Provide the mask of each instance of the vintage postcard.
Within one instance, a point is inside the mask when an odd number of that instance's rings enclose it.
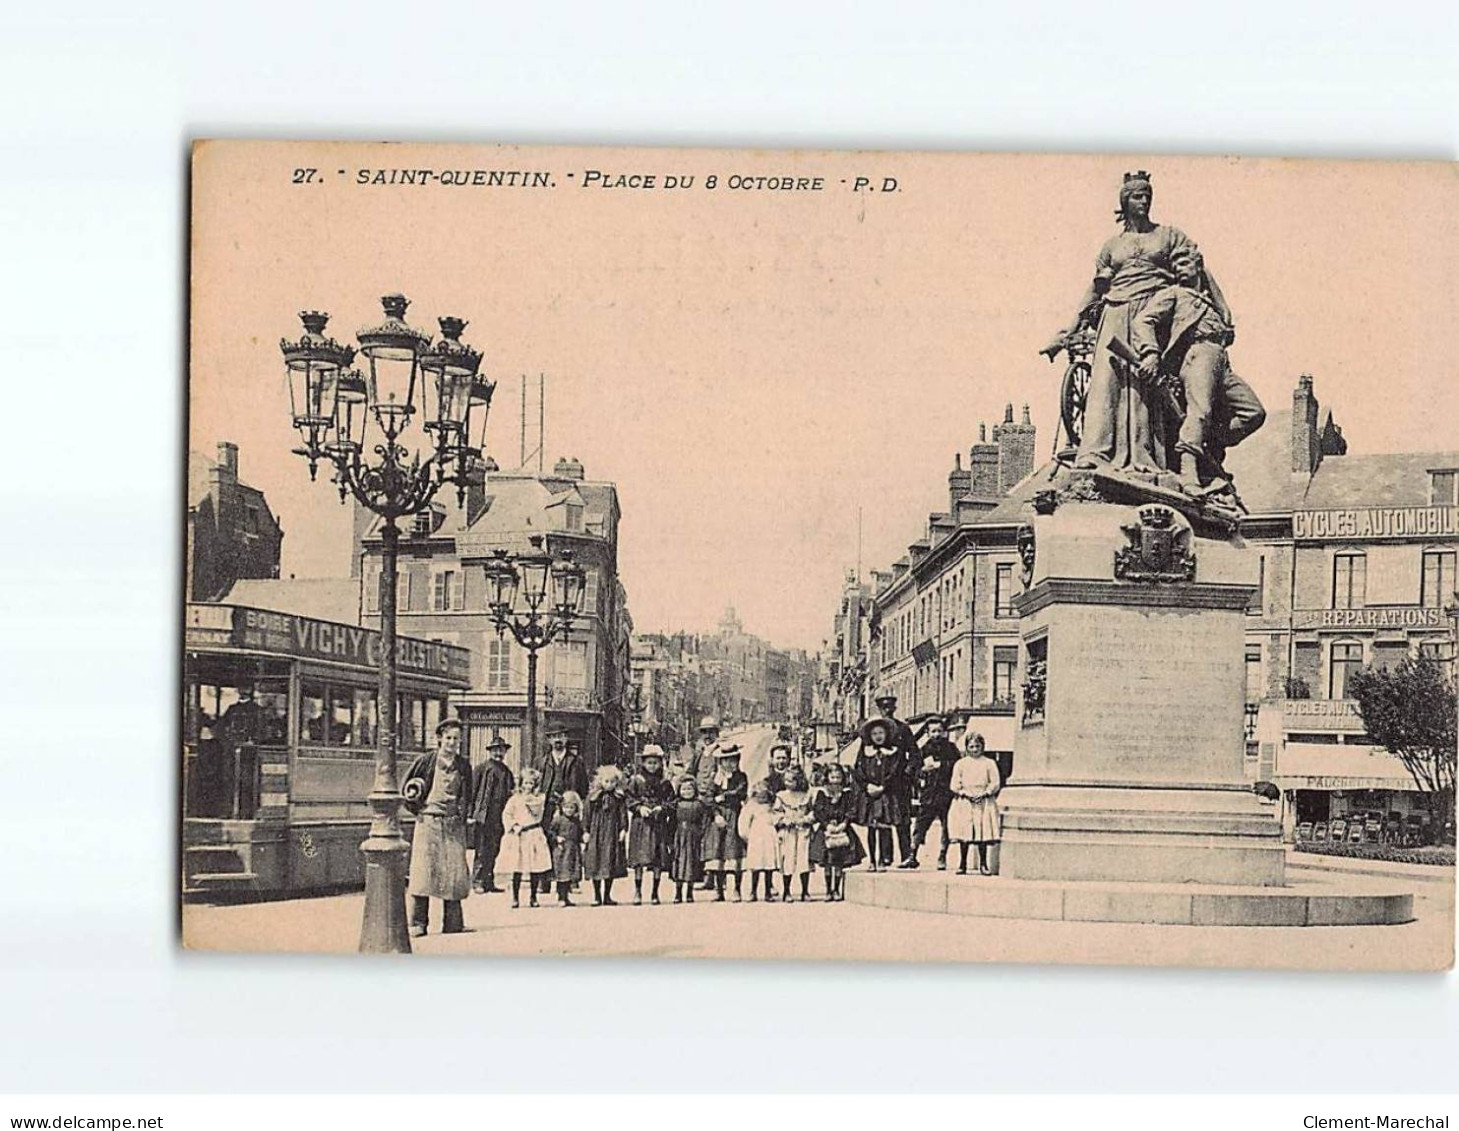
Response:
[[[1455,638],[1459,638],[1459,387],[1452,378],[1459,185],[1453,164],[1187,158],[200,141],[193,150],[186,575],[179,822],[183,945],[197,950],[1193,965],[1352,970],[1444,970],[1454,959]]]

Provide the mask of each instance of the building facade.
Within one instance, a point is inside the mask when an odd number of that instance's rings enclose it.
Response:
[[[1459,451],[1352,455],[1331,411],[1322,411],[1311,376],[1302,376],[1293,390],[1291,413],[1272,413],[1266,427],[1229,459],[1250,512],[1242,536],[1261,554],[1261,591],[1249,614],[1246,648],[1248,712],[1247,775],[1280,786],[1287,831],[1356,814],[1423,818],[1428,804],[1400,760],[1370,741],[1347,685],[1352,673],[1366,666],[1388,666],[1420,652],[1445,662],[1453,657],[1459,527]]]
[[[1019,648],[1016,613],[1011,602],[1019,590],[1018,531],[1023,522],[1020,502],[1034,471],[1035,428],[1026,405],[1017,423],[1010,404],[990,437],[981,425],[979,439],[970,449],[967,469],[958,455],[948,478],[947,510],[929,514],[923,534],[889,570],[874,572],[875,627],[867,646],[868,669],[875,693],[894,693],[901,717],[917,722],[931,714],[955,715],[983,734],[988,748],[1006,765],[1011,763]]]
[[[467,648],[471,656],[470,688],[451,699],[466,728],[467,749],[474,763],[484,761],[486,744],[498,733],[509,743],[508,763],[515,768],[540,762],[543,751],[524,751],[529,658],[509,633],[498,633],[488,610],[484,565],[496,549],[527,552],[532,535],[541,535],[549,553],[570,551],[587,572],[581,610],[573,628],[538,653],[537,693],[539,742],[550,725],[561,725],[590,765],[631,758],[629,677],[632,624],[618,570],[618,531],[621,514],[615,485],[588,479],[577,460],[559,460],[550,475],[493,473],[486,486],[469,491],[462,507],[452,497],[435,505],[402,534],[399,547],[398,631]],[[358,552],[364,623],[378,624],[380,563],[378,526],[362,521]]]
[[[1352,673],[1365,665],[1388,665],[1421,652],[1453,664],[1459,616],[1455,561],[1459,551],[1459,451],[1352,455],[1331,411],[1322,411],[1311,376],[1297,380],[1291,409],[1271,412],[1264,428],[1229,455],[1228,463],[1249,512],[1241,536],[1260,556],[1260,587],[1249,613],[1245,637],[1248,777],[1278,786],[1287,831],[1357,814],[1419,819],[1429,806],[1400,760],[1371,743],[1347,686]],[[864,662],[872,686],[897,694],[901,716],[916,721],[935,711],[965,717],[1012,774],[1013,707],[1020,681],[1017,619],[1011,600],[1021,589],[1018,533],[1049,470],[1032,471],[1033,431],[1027,420],[1010,435],[1011,409],[1001,427],[972,447],[968,470],[957,460],[949,477],[948,510],[929,515],[923,536],[889,570],[873,572],[874,611],[857,657],[837,651],[828,683]],[[836,622],[839,642],[852,603],[845,592]],[[866,705],[843,696],[835,704],[845,717]]]
[[[187,601],[220,601],[240,579],[269,579],[278,577],[283,533],[262,492],[239,481],[238,445],[226,441],[218,443],[215,460],[194,452],[189,454],[185,583]]]

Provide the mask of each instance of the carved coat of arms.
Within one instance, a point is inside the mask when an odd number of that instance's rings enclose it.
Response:
[[[1191,549],[1192,534],[1189,528],[1170,507],[1148,506],[1140,509],[1138,522],[1123,524],[1122,529],[1131,543],[1115,553],[1114,576],[1120,580],[1162,583],[1189,582],[1195,579],[1196,561]]]

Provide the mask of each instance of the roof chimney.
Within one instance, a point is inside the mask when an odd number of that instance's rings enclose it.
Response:
[[[1027,406],[1024,407],[1023,423],[1017,424],[1013,423],[1013,407],[1011,403],[1006,406],[1004,422],[993,430],[998,454],[997,479],[997,494],[1005,496],[1013,486],[1033,471],[1036,430],[1029,420]]]
[[[971,480],[969,494],[981,498],[992,498],[998,496],[998,476],[999,448],[997,442],[987,442],[986,425],[979,423],[979,441],[970,450],[970,474]]]
[[[1304,374],[1299,377],[1293,393],[1291,432],[1291,468],[1293,473],[1309,476],[1314,473],[1321,459],[1318,424],[1318,402],[1313,389],[1313,377],[1309,374]]]
[[[950,472],[948,480],[949,486],[949,513],[955,516],[957,508],[957,501],[970,493],[972,488],[972,471],[964,470],[962,466],[960,453],[955,453],[955,460],[954,469]]]

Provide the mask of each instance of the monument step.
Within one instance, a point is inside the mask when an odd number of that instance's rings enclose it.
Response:
[[[899,910],[989,918],[1192,926],[1268,926],[1307,927],[1402,924],[1413,920],[1413,895],[1394,886],[1308,881],[1272,888],[1182,883],[1160,884],[1014,880],[1004,877],[960,876],[944,873],[853,872],[846,874],[846,901]]]

